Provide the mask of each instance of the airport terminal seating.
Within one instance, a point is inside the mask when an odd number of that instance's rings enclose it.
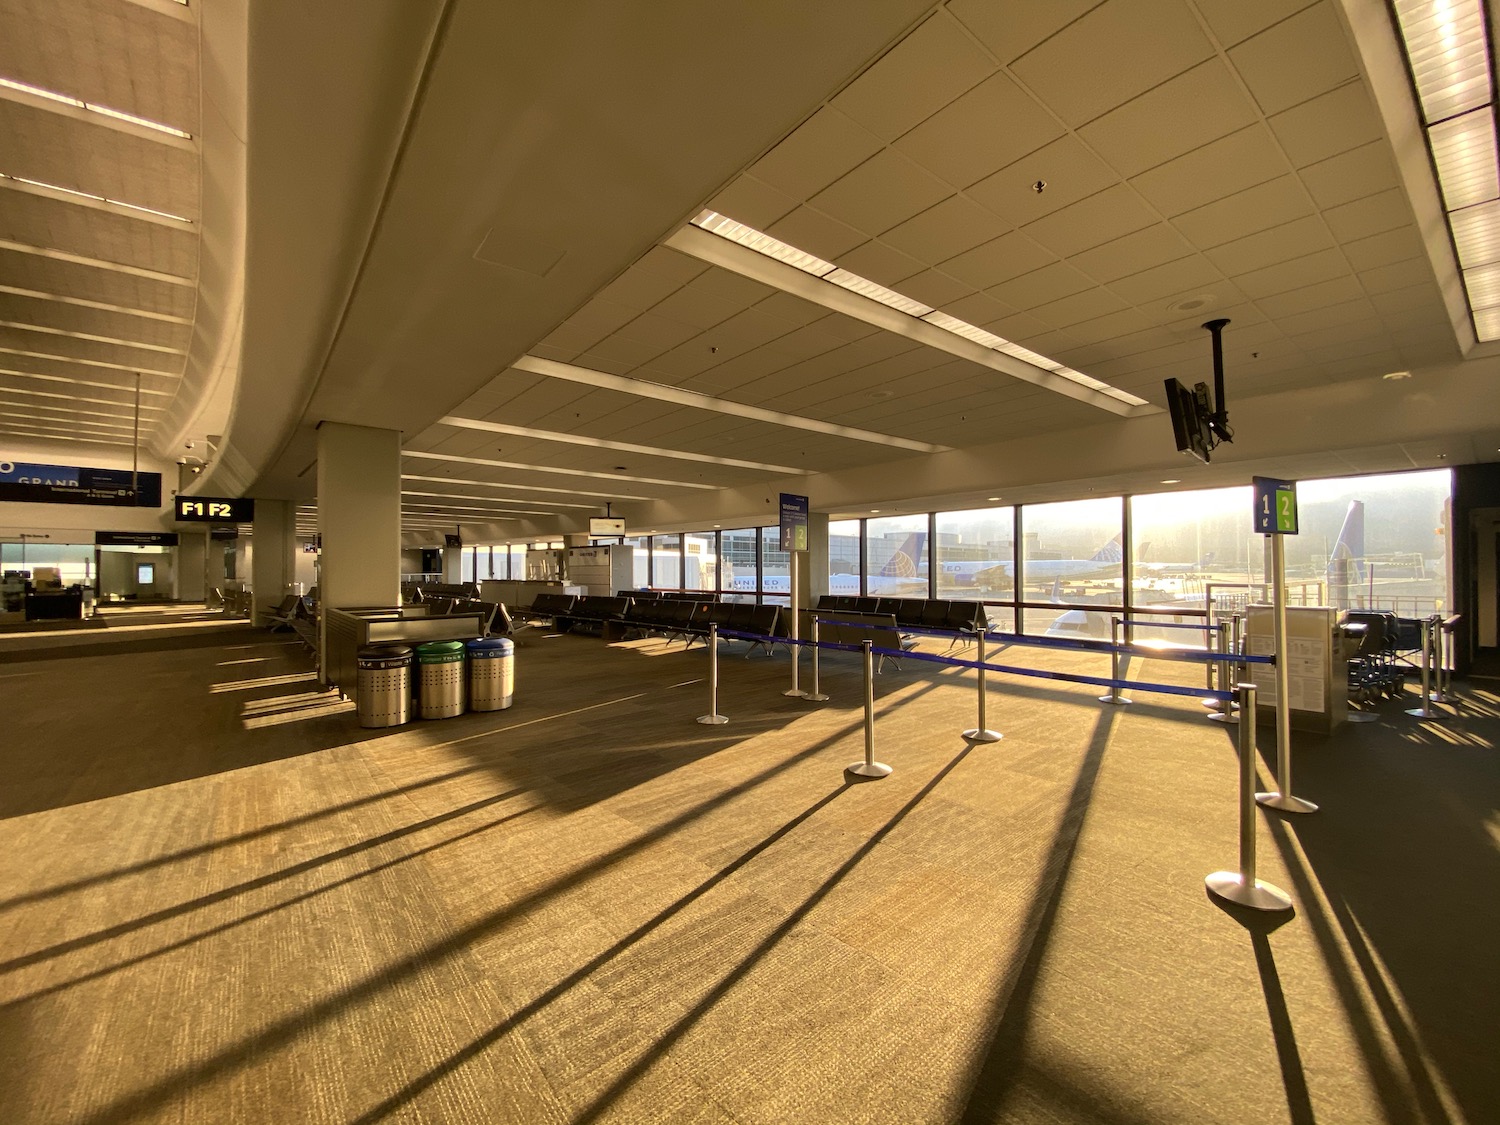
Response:
[[[544,593],[536,595],[530,606],[518,607],[512,615],[528,623],[534,623],[544,621],[555,621],[561,617],[566,617],[579,599],[577,595]]]
[[[916,637],[901,634],[897,617],[893,613],[865,612],[843,609],[834,610],[831,617],[825,620],[819,606],[819,641],[858,647],[868,639],[874,648],[888,651],[877,654],[877,674],[888,658],[900,668],[899,659],[893,653],[914,649],[918,642]]]
[[[275,632],[284,629],[293,630],[293,622],[306,612],[306,606],[298,594],[287,594],[275,608],[263,611],[270,631]]]
[[[980,602],[965,600],[899,598],[847,595],[825,595],[820,597],[816,609],[817,613],[875,613],[892,615],[899,627],[920,628],[955,633],[955,642],[964,641],[977,630],[988,629],[988,620],[984,605]]]
[[[632,606],[632,599],[628,597],[595,595],[587,595],[577,599],[570,609],[554,617],[555,627],[559,632],[580,631],[623,635],[625,619]]]
[[[671,640],[680,637],[691,644],[693,640],[706,639],[712,626],[716,625],[721,631],[732,631],[770,637],[786,636],[780,606],[725,602],[712,592],[621,591],[621,595],[630,597],[632,605],[625,619],[626,627],[643,635],[660,634]],[[774,642],[756,641],[750,643],[746,656],[758,648],[769,656]],[[726,643],[737,638],[724,637]]]

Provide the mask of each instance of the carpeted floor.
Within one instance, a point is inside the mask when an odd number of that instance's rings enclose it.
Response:
[[[361,731],[349,705],[320,692],[300,645],[238,623],[134,640],[121,628],[74,648],[6,645],[0,675],[4,784],[0,804],[0,1122],[790,1122],[1391,1123],[1500,1121],[1500,757],[1500,693],[1467,685],[1456,717],[1423,723],[1386,704],[1380,722],[1297,740],[1297,791],[1323,807],[1310,817],[1259,813],[1260,876],[1292,893],[1296,912],[1259,916],[1215,904],[1202,877],[1236,862],[1235,731],[1206,721],[1195,699],[1139,695],[1131,708],[1100,706],[1095,688],[992,677],[988,716],[1005,740],[969,747],[957,733],[974,722],[973,675],[912,662],[879,677],[876,756],[895,768],[886,780],[852,783],[842,767],[863,756],[862,693],[855,657],[825,661],[826,704],[787,699],[788,658],[721,656],[721,727],[693,723],[708,707],[704,649],[537,635],[518,651],[515,707],[387,731]],[[1098,656],[1009,649],[1004,662],[1104,674]],[[1154,660],[1129,669],[1138,678],[1193,683],[1197,669]]]

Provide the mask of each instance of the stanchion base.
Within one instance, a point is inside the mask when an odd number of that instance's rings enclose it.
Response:
[[[967,741],[982,743],[991,743],[999,741],[1004,737],[1001,733],[990,729],[981,729],[975,728],[961,732],[961,737]]]
[[[725,716],[717,714],[699,716],[695,721],[700,724],[707,725],[722,725],[728,723],[729,719]]]
[[[806,692],[800,689],[789,689],[780,694],[786,697],[795,698],[804,698],[808,695]]]
[[[802,697],[809,701],[827,701],[830,697],[826,694],[819,692],[802,692]]]
[[[846,767],[845,772],[868,778],[884,778],[893,772],[891,766],[878,762],[869,763],[860,761]]]
[[[1451,713],[1442,711],[1429,707],[1419,707],[1406,709],[1405,713],[1412,716],[1424,719],[1446,719],[1451,717]]]
[[[1262,792],[1255,795],[1256,802],[1263,806],[1276,809],[1283,812],[1298,813],[1310,813],[1318,811],[1318,806],[1314,803],[1298,797],[1282,794],[1278,792]]]
[[[1434,703],[1457,703],[1460,699],[1455,693],[1438,691],[1433,693],[1431,698]]]
[[[1273,885],[1257,880],[1248,885],[1240,872],[1220,871],[1206,877],[1205,882],[1209,890],[1217,896],[1240,905],[1261,910],[1286,910],[1292,908],[1292,901],[1286,893]]]
[[[1204,716],[1209,720],[1226,724],[1238,724],[1240,720],[1240,716],[1232,711],[1226,712],[1212,712]]]
[[[1120,706],[1128,705],[1134,702],[1130,699],[1116,696],[1112,694],[1108,694],[1097,698],[1099,702]]]
[[[1346,720],[1351,723],[1368,723],[1378,721],[1379,716],[1368,712],[1350,711],[1346,715]]]

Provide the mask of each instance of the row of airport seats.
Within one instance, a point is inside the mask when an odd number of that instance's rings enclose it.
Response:
[[[898,626],[968,633],[989,628],[984,604],[975,601],[959,600],[881,597],[849,595],[822,595],[815,610],[820,614],[838,612],[891,615]]]
[[[690,640],[707,636],[712,625],[724,630],[771,636],[786,636],[779,606],[722,602],[712,593],[659,596],[659,591],[622,591],[613,597],[596,595],[580,597],[557,594],[539,594],[531,606],[517,612],[533,620],[551,620],[558,631],[581,630],[602,633],[608,625],[618,628],[623,636],[633,631],[645,634],[658,633]]]
[[[428,616],[444,616],[456,614],[480,614],[484,637],[511,636],[515,631],[515,625],[504,603],[490,602],[471,597],[425,596],[420,602],[427,607]]]

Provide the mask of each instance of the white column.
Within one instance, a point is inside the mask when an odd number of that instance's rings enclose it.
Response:
[[[443,566],[442,573],[443,582],[449,584],[458,584],[462,579],[462,556],[464,548],[460,546],[444,546],[442,553]]]
[[[275,610],[294,580],[294,503],[287,501],[256,498],[253,525],[253,548],[249,575],[253,593],[254,619],[259,621],[261,613]]]
[[[320,598],[323,607],[394,606],[400,605],[400,432],[325,421],[318,427],[318,518],[321,537]]]
[[[829,592],[829,518],[827,513],[809,513],[808,536],[808,548],[802,571],[805,585],[803,593],[807,599],[804,603],[809,608],[816,606],[819,598]]]
[[[205,597],[205,569],[208,532],[184,532],[180,534],[174,575],[176,583],[176,597],[183,601],[202,601]]]

